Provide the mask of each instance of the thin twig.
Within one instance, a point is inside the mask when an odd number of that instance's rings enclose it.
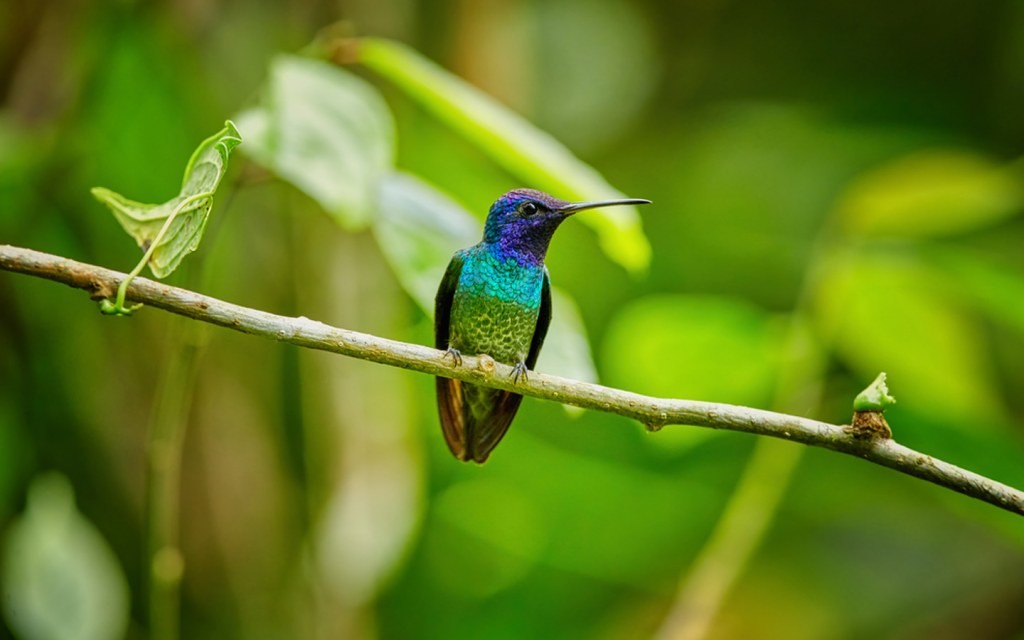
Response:
[[[845,425],[836,425],[785,414],[732,405],[676,399],[661,399],[531,371],[528,380],[512,381],[512,367],[496,362],[488,356],[464,356],[461,367],[452,363],[442,351],[334,327],[302,317],[290,318],[244,307],[138,277],[128,288],[128,298],[172,313],[239,331],[301,346],[464,381],[632,418],[655,430],[669,424],[709,427],[774,437],[850,454],[980,500],[1024,516],[1024,492],[919,452],[887,439],[864,439],[853,434]],[[0,269],[44,278],[89,291],[96,298],[111,297],[126,274],[24,248],[0,244]]]
[[[195,338],[196,328],[204,326],[183,321],[173,340],[175,349],[168,359],[169,364],[162,373],[160,389],[151,419],[147,456],[148,471],[147,480],[146,521],[148,606],[150,638],[154,640],[176,640],[179,636],[180,589],[186,562],[180,548],[181,465],[183,446],[202,347]]]
[[[716,523],[711,535],[690,566],[680,585],[679,595],[655,636],[655,640],[698,640],[707,637],[724,601],[741,575],[769,528],[801,458],[802,447],[788,446],[774,440],[759,440],[736,489]]]

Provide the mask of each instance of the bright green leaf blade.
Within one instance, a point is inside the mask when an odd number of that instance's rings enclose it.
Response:
[[[900,403],[914,410],[969,426],[979,422],[1000,422],[1005,412],[994,391],[993,371],[980,330],[973,318],[962,311],[942,275],[915,264],[890,258],[860,255],[836,258],[835,263],[825,270],[818,289],[815,318],[821,335],[830,340],[837,355],[863,379],[871,379],[882,369],[898,384]]]
[[[579,160],[564,146],[482,92],[424,58],[411,49],[395,42],[367,37],[359,41],[359,59],[361,63],[388,79],[491,157],[496,162],[529,185],[570,201],[626,197],[605,181],[593,168]],[[633,273],[643,272],[649,264],[651,250],[635,207],[616,207],[591,211],[578,219],[596,229],[602,251]]]
[[[264,104],[239,115],[240,127],[249,142],[245,153],[316,200],[335,220],[348,229],[363,229],[370,221],[375,210],[379,180],[391,170],[394,160],[395,135],[394,124],[386,103],[374,88],[353,74],[329,63],[302,57],[282,55],[272,61]]]
[[[448,262],[455,251],[479,242],[481,235],[480,223],[476,218],[435,188],[407,174],[393,173],[382,181],[380,198],[381,210],[375,222],[374,231],[382,252],[405,289],[428,314],[433,315],[434,297]],[[556,375],[587,381],[596,381],[596,372],[582,319],[574,301],[569,295],[555,290],[553,294],[553,318],[537,369]]]
[[[201,143],[190,159],[183,176],[181,196],[186,198],[198,194],[209,194],[214,192],[219,184],[227,167],[228,160],[233,149],[241,143],[242,139],[236,125],[228,119],[225,123],[225,128]]]
[[[904,157],[867,174],[851,186],[840,202],[840,214],[851,232],[867,235],[890,235],[912,237],[926,237],[954,235],[993,224],[1017,213],[1024,207],[1024,186],[1012,170],[980,155],[957,151],[933,151]]]
[[[232,149],[241,143],[241,138],[232,121],[226,121],[224,129],[207,139],[197,147],[185,170],[182,189],[178,196],[160,205],[139,203],[103,187],[92,188],[92,193],[97,200],[107,205],[126,232],[134,238],[145,253],[152,249],[148,265],[156,278],[164,278],[177,268],[186,255],[196,250],[200,242],[212,208],[212,198],[225,172]]]
[[[75,508],[71,486],[64,477],[55,474],[38,478],[30,487],[27,512],[9,528],[4,551],[3,575],[5,616],[13,631],[23,640],[104,640],[124,637],[128,620],[128,586],[117,560],[97,530]]]
[[[762,311],[733,299],[675,295],[647,296],[626,306],[612,321],[600,352],[607,384],[661,397],[688,398],[753,406],[768,406],[772,399],[779,368],[779,351],[783,336],[778,323]],[[710,430],[666,430],[651,441],[674,448],[691,446],[718,432]]]

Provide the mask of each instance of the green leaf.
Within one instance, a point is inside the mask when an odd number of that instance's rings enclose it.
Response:
[[[567,200],[587,200],[625,197],[603,179],[597,171],[577,158],[563,145],[479,90],[439,67],[404,45],[387,40],[367,38],[358,42],[358,61],[386,78],[470,141],[497,163],[527,184]],[[617,207],[592,211],[579,219],[597,231],[602,250],[612,259],[634,273],[641,273],[649,266],[651,250],[635,207]]]
[[[405,173],[395,172],[381,180],[379,197],[380,209],[373,227],[378,246],[403,287],[427,314],[432,314],[436,292],[447,265],[455,251],[479,242],[482,232],[480,222],[445,194],[420,179]]]
[[[380,249],[404,288],[429,316],[433,314],[434,297],[448,262],[455,251],[479,242],[482,233],[480,223],[475,217],[435,188],[409,174],[393,173],[382,180],[380,196],[381,209],[373,227]],[[551,374],[587,381],[596,381],[596,372],[582,319],[574,300],[568,295],[555,289],[553,293],[553,316],[548,336],[538,364],[539,369]]]
[[[145,253],[151,272],[158,278],[166,277],[178,267],[185,256],[199,246],[212,206],[213,196],[226,170],[228,159],[233,148],[242,142],[240,136],[232,121],[227,121],[223,129],[200,144],[187,165],[179,195],[163,204],[144,204],[130,200],[119,194],[102,187],[93,188],[92,193],[96,199],[107,205],[126,232],[133,237]]]
[[[844,222],[852,232],[867,235],[887,235],[913,237],[926,237],[954,235],[994,224],[1019,212],[1024,206],[1024,190],[1019,177],[1010,169],[982,156],[967,152],[942,150],[915,154],[901,158],[869,173],[853,183],[841,200],[839,207]]]
[[[995,393],[994,373],[981,332],[974,319],[957,304],[944,277],[915,263],[888,257],[863,255],[845,256],[837,255],[831,265],[823,270],[817,293],[815,316],[819,334],[829,340],[839,357],[861,377],[872,377],[883,369],[900,382],[900,400],[910,409],[949,420],[962,420],[966,426],[985,420],[999,422],[1003,416],[1003,408]]]
[[[53,474],[37,478],[30,487],[27,512],[9,528],[4,551],[4,606],[6,619],[17,636],[25,640],[104,640],[124,637],[128,620],[128,586],[116,558],[99,533],[75,508],[72,488],[64,476]]]
[[[239,114],[238,123],[248,142],[245,151],[249,156],[307,194],[346,229],[360,229],[368,225],[377,207],[378,182],[393,167],[395,140],[394,124],[386,103],[372,86],[348,71],[325,62],[296,56],[282,55],[273,59],[262,105]]]

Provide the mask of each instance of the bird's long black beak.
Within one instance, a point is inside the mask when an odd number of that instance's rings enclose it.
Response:
[[[634,198],[628,198],[626,199],[616,199],[574,203],[570,203],[558,209],[558,212],[570,215],[582,210],[619,205],[631,205],[650,204],[651,200]]]

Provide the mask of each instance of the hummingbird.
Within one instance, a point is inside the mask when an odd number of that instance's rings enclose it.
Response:
[[[435,347],[446,352],[458,366],[464,353],[476,355],[487,354],[495,360],[513,367],[512,376],[516,383],[534,368],[549,327],[552,315],[550,278],[544,260],[554,233],[562,222],[577,212],[600,207],[651,203],[644,199],[620,199],[583,202],[567,202],[533,189],[516,189],[501,196],[490,206],[481,243],[455,252],[448,265],[435,298]],[[447,445],[457,460],[483,463],[505,434],[519,407],[522,396],[513,392],[488,388],[438,376],[436,386],[440,422]]]

